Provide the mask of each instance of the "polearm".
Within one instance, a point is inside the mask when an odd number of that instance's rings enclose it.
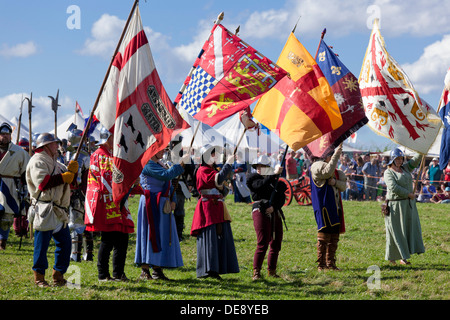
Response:
[[[32,108],[34,107],[32,104],[32,93],[31,91],[30,98],[23,99],[28,101],[28,107],[29,125],[29,152],[30,158],[32,155],[32,122]],[[33,230],[32,232],[33,227],[32,224],[29,224],[30,234],[30,239],[34,238],[33,237]]]
[[[57,138],[57,114],[58,108],[60,105],[58,104],[59,96],[59,88],[57,92],[56,98],[51,97],[53,96],[48,96],[52,101],[51,107],[54,112],[54,126],[55,138]]]
[[[269,206],[273,206],[273,203],[275,199],[276,193],[278,192],[279,176],[280,175],[277,175],[276,180],[277,180],[273,191],[272,190],[271,196],[269,202]],[[275,229],[276,231],[275,224],[275,220],[277,212],[273,211],[272,230],[272,236],[274,240],[275,238]],[[284,151],[283,157],[281,163],[281,168],[284,168],[285,165],[286,155],[288,151],[289,146],[290,145],[286,144],[285,153]],[[285,223],[286,228],[287,230],[287,227]]]
[[[24,103],[23,94],[21,100],[20,112],[18,120],[18,128],[16,140],[16,145],[20,144],[19,143],[20,138],[21,122],[22,117],[23,103],[23,101]],[[31,145],[31,142],[30,143]]]
[[[113,62],[116,56],[129,25],[131,19],[136,7],[140,0],[135,0],[121,35],[113,55],[102,84],[90,115],[84,131],[79,145],[74,158],[74,161],[76,161],[80,153],[85,140],[86,140],[88,130],[90,126],[99,101],[105,86],[112,67]]]
[[[29,126],[29,140],[30,146],[29,151],[29,155],[32,156],[32,146],[31,148],[32,140],[32,108],[34,108],[34,106],[32,104],[32,91],[30,97],[31,98],[25,98],[25,100],[28,100],[28,108]]]

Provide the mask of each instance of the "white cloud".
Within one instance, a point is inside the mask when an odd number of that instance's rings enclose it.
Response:
[[[420,93],[427,94],[434,91],[442,91],[444,84],[444,79],[447,71],[450,66],[450,34],[448,34],[443,36],[442,40],[436,42],[430,45],[425,48],[421,57],[416,61],[412,63],[402,65],[402,67],[414,85],[416,90]]]
[[[84,46],[80,51],[81,54],[86,55],[90,55],[104,57],[111,57],[116,47],[122,31],[125,24],[125,21],[118,18],[118,17],[107,14],[103,14],[100,19],[96,21],[93,25],[91,32],[92,38],[86,39]]]
[[[24,58],[32,55],[36,53],[37,52],[37,48],[36,44],[32,41],[29,41],[25,43],[21,43],[13,46],[10,46],[6,44],[2,45],[2,46],[0,50],[0,56],[8,57],[17,57]]]
[[[306,0],[302,1],[292,0],[287,0],[283,6],[277,10],[256,11],[251,14],[244,25],[243,31],[246,35],[257,38],[286,38],[286,32],[291,31],[297,21],[301,16],[297,29],[297,33],[308,37],[319,37],[323,28],[327,28],[327,33],[335,37],[346,36],[353,32],[367,33],[372,20],[376,17],[380,19],[380,25],[383,33],[392,36],[410,35],[417,36],[428,36],[450,32],[450,25],[442,12],[450,12],[450,1],[432,0],[428,1],[414,0],[362,0],[358,1],[350,0]]]
[[[54,130],[54,113],[51,107],[51,100],[46,96],[39,96],[33,95],[32,100],[34,108],[32,110],[32,124],[31,128],[33,133],[40,132],[49,132]],[[30,99],[30,93],[14,93],[0,98],[0,114],[5,118],[9,120],[13,119],[14,117],[19,118],[20,112],[20,107],[23,100],[22,112],[22,120],[25,126],[29,127],[28,112],[28,100],[24,100],[26,98]],[[74,110],[74,101],[68,97],[60,96],[59,101],[60,106],[58,110],[58,123],[62,123],[65,117],[64,114],[73,114]]]
[[[112,16],[108,14],[103,14],[100,19],[95,22],[91,30],[91,37],[85,41],[84,46],[79,52],[84,55],[99,56],[105,58],[111,58],[118,43],[125,24],[125,20],[120,19],[116,16]],[[154,31],[148,27],[144,27],[144,31],[145,31],[150,43],[151,43],[152,51],[156,48],[162,50],[168,47],[166,37],[160,33]]]

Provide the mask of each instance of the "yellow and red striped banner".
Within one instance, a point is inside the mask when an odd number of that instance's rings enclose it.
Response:
[[[267,93],[259,100],[253,111],[253,117],[274,132],[295,151],[327,133],[340,127],[343,123],[339,108],[331,88],[328,82],[314,59],[292,33],[291,33],[276,64],[289,73],[291,77],[285,77],[280,81]]]

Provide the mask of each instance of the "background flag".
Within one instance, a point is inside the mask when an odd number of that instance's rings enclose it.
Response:
[[[438,110],[438,112],[444,124],[441,141],[439,163],[441,170],[444,170],[450,160],[450,69],[449,69],[446,76],[444,81],[445,85],[441,98]]]
[[[81,107],[77,101],[76,100],[76,105],[75,110],[77,114],[79,112],[83,118],[84,116],[83,112],[81,108]]]
[[[436,138],[442,123],[436,112],[426,104],[422,102],[407,76],[403,71],[400,66],[387,52],[384,41],[380,33],[377,20],[374,20],[374,25],[360,74],[359,83],[366,115],[369,120],[368,125],[373,131],[390,139],[395,142],[419,153],[426,154]]]
[[[342,126],[326,134],[310,143],[304,148],[305,152],[311,156],[321,157],[331,152],[342,142],[354,133],[356,138],[356,131],[358,130],[368,122],[364,109],[357,79],[337,57],[324,41],[322,40],[320,44],[316,61],[330,85],[341,114],[343,122]]]
[[[177,95],[175,102],[179,108],[183,108],[196,119],[211,126],[213,126],[224,119],[248,107],[286,75],[285,70],[273,65],[272,61],[258,53],[255,49],[245,43],[237,36],[229,32],[226,28],[219,24],[215,24],[208,39],[205,43],[193,66],[194,70],[187,78],[184,84],[186,86],[185,90]]]
[[[148,161],[154,154],[168,145],[173,135],[189,127],[173,105],[164,88],[157,73],[147,38],[143,29],[138,5],[137,6],[115,57],[102,94],[99,101],[95,114],[101,123],[114,134],[113,165],[113,183],[112,188],[114,201],[118,203],[126,195]]]
[[[291,33],[282,51],[277,63],[280,67],[289,72],[290,76],[284,78],[259,100],[253,111],[254,118],[275,133],[294,150],[297,150],[325,134],[340,127],[343,124],[339,109],[330,86],[314,59],[292,33]]]

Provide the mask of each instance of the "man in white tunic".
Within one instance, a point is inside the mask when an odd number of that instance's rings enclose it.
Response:
[[[0,207],[4,207],[0,215],[0,251],[5,249],[11,226],[14,220],[14,216],[19,216],[21,213],[22,200],[19,193],[21,185],[25,185],[25,171],[30,157],[22,148],[11,142],[12,127],[5,122],[0,125]]]
[[[37,138],[35,153],[29,162],[26,171],[26,180],[31,200],[30,215],[29,219],[35,231],[34,236],[33,270],[35,279],[35,284],[40,287],[47,287],[48,285],[44,278],[45,272],[48,267],[47,253],[50,241],[53,237],[56,246],[55,253],[55,262],[53,268],[53,281],[55,286],[62,286],[67,283],[63,276],[70,264],[71,240],[68,224],[68,210],[70,203],[70,184],[73,180],[78,170],[78,161],[70,161],[67,167],[57,161],[58,140],[50,133],[43,133]]]

